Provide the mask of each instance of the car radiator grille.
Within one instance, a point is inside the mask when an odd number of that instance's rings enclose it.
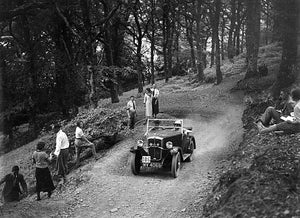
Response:
[[[162,157],[162,150],[161,148],[162,144],[161,140],[157,139],[149,139],[148,141],[149,151],[149,155],[150,155],[152,160],[160,160]]]
[[[162,151],[160,148],[154,147],[150,147],[149,150],[149,154],[151,157],[151,159],[155,160],[159,160],[161,159]]]

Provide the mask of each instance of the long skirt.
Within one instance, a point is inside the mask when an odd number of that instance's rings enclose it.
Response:
[[[63,176],[61,177],[65,177],[68,172],[68,167],[67,163],[69,154],[69,149],[67,148],[65,149],[61,149],[56,162],[57,172],[58,170],[58,175]]]
[[[36,178],[36,191],[39,192],[49,192],[55,189],[52,179],[51,174],[48,167],[44,168],[36,168],[35,176]]]
[[[152,109],[153,115],[157,116],[156,115],[159,113],[159,105],[158,98],[153,98],[152,101]]]
[[[145,116],[147,117],[151,117],[152,115],[152,100],[147,100],[145,106],[146,104]]]

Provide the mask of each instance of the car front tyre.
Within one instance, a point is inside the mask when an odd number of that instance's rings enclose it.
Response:
[[[193,155],[194,149],[194,143],[191,139],[190,146],[190,155],[186,160],[187,162],[191,162],[193,159],[193,157],[194,153]]]
[[[181,160],[179,152],[175,155],[173,155],[172,159],[171,172],[173,177],[176,178],[177,178],[179,173],[181,164]]]
[[[131,156],[131,170],[134,175],[138,175],[140,173],[141,163],[141,159],[138,157],[140,156],[135,153],[132,153]]]

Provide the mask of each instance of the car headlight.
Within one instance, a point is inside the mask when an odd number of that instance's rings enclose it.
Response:
[[[149,146],[152,147],[153,145],[153,143],[149,143]]]
[[[173,143],[170,141],[169,140],[166,144],[166,146],[169,150],[170,149],[173,147]]]
[[[138,140],[137,142],[137,146],[142,147],[143,147],[144,142],[142,141],[144,140]]]

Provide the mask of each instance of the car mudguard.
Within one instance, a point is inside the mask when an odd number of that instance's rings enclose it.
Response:
[[[192,135],[191,139],[194,143],[194,149],[196,149],[196,142],[194,137]]]
[[[130,152],[133,153],[139,153],[143,156],[145,156],[149,155],[144,149],[143,147],[137,147],[139,146],[136,147],[134,146],[130,148]]]
[[[173,149],[170,150],[170,153],[172,156],[177,154],[179,151],[181,158],[182,159],[183,159],[182,152],[182,148],[177,146],[174,146]]]
[[[137,148],[133,146],[133,147],[130,148],[130,152],[132,153],[136,153],[137,149]]]

